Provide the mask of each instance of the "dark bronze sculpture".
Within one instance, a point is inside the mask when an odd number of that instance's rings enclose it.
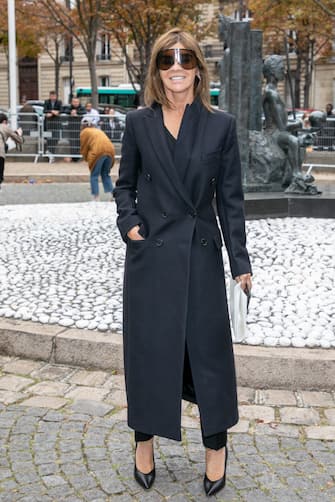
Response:
[[[228,97],[227,92],[228,88],[227,83],[227,77],[229,73],[229,55],[230,53],[229,44],[231,33],[230,27],[232,22],[235,22],[232,18],[225,16],[223,12],[223,6],[221,5],[219,9],[218,19],[219,23],[219,28],[218,32],[219,36],[219,40],[223,43],[223,55],[219,64],[221,88],[220,86],[219,107],[222,109],[228,109]]]
[[[219,107],[233,114],[236,119],[241,159],[243,184],[246,191],[282,191],[284,187],[286,192],[313,195],[320,193],[312,183],[315,179],[309,174],[305,174],[302,169],[306,146],[312,145],[314,131],[298,131],[303,128],[300,121],[288,122],[285,105],[278,91],[278,83],[285,78],[284,62],[281,56],[269,56],[263,64],[262,57],[262,31],[252,30],[248,21],[236,21],[224,15],[221,2],[218,18],[219,36],[224,48],[220,66],[221,89]],[[262,71],[266,80],[265,90],[262,94]],[[265,128],[262,127],[262,112],[264,121]]]
[[[285,76],[284,62],[281,56],[276,55],[272,55],[265,60],[263,67],[263,73],[266,80],[266,84],[263,96],[263,107],[265,118],[265,134],[270,135],[272,139],[280,148],[285,154],[285,160],[282,181],[282,185],[286,188],[285,193],[309,193],[314,194],[318,193],[317,188],[311,184],[314,180],[313,176],[309,174],[304,174],[301,169],[303,161],[301,154],[305,147],[311,144],[312,135],[308,133],[298,136],[293,133],[302,128],[302,121],[296,121],[288,124],[287,114],[285,105],[281,98],[277,88],[278,82],[284,80]]]

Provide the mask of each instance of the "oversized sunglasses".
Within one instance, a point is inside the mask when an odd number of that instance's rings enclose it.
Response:
[[[157,66],[159,70],[167,70],[173,66],[176,62],[181,65],[183,69],[188,70],[194,69],[197,65],[197,59],[195,54],[192,50],[186,49],[174,48],[176,49],[169,49],[163,50],[158,53],[157,60]]]

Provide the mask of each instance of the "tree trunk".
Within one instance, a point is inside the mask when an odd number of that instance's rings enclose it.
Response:
[[[99,26],[96,19],[91,23],[90,30],[87,40],[87,57],[89,69],[90,78],[92,95],[92,102],[93,108],[98,109],[98,87],[97,83],[96,62],[96,56],[97,42]]]
[[[306,71],[305,75],[304,92],[304,108],[309,108],[310,95],[310,91],[312,80],[313,65],[314,55],[314,41],[311,41],[308,50],[309,48],[308,53],[306,57],[305,63]]]
[[[293,107],[296,108],[300,108],[300,93],[301,73],[301,55],[299,50],[297,50],[297,55],[296,66],[295,77],[294,100]]]
[[[55,57],[54,61],[55,81],[55,90],[58,97],[59,95],[59,84],[60,68],[61,64],[60,62],[59,51],[59,47],[56,43],[55,45]]]
[[[98,93],[97,78],[96,69],[95,50],[94,53],[89,55],[88,60],[89,69],[91,85],[92,95],[92,102],[93,108],[98,108]]]

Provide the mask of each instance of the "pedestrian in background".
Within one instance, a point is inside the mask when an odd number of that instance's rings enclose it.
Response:
[[[80,152],[86,162],[87,160],[90,171],[91,192],[94,200],[99,200],[99,177],[101,177],[102,182],[105,193],[110,193],[112,198],[113,186],[110,174],[110,171],[114,163],[115,155],[115,150],[112,143],[103,131],[96,128],[90,117],[84,117],[81,122],[80,143]]]
[[[58,99],[58,97],[56,91],[50,91],[49,95],[49,99],[45,100],[44,105],[43,111],[46,119],[50,119],[54,117],[58,117],[62,109],[62,101]]]
[[[181,399],[198,403],[203,441],[206,449],[206,471],[204,477],[204,490],[207,495],[213,495],[225,486],[227,455],[227,430],[238,422],[238,414],[235,371],[222,256],[222,239],[213,205],[215,196],[220,224],[228,253],[232,275],[246,293],[251,289],[251,269],[246,244],[243,193],[241,181],[241,170],[235,120],[231,115],[210,106],[209,77],[204,57],[196,40],[189,34],[178,29],[172,29],[157,40],[152,50],[144,96],[147,107],[128,112],[123,140],[119,176],[114,192],[118,213],[117,223],[122,237],[127,245],[124,284],[124,362],[128,409],[128,425],[135,430],[135,479],[145,489],[151,488],[155,478],[153,435],[181,441]]]
[[[62,108],[62,101],[58,99],[56,91],[52,90],[49,94],[49,99],[45,100],[44,105],[43,111],[44,115],[44,122],[45,130],[51,135],[47,137],[47,154],[49,154],[49,162],[54,162],[54,156],[59,138],[60,134],[60,121],[59,116],[61,112]]]
[[[112,141],[121,142],[124,130],[124,126],[121,120],[116,116],[115,109],[108,107],[104,107],[104,116],[100,122],[101,128],[107,135]]]
[[[82,117],[84,116],[86,112],[85,107],[81,105],[79,98],[73,97],[70,104],[63,107],[62,113],[69,115],[68,120],[66,135],[67,139],[69,140],[72,159],[75,162],[79,161],[80,147],[80,142],[79,138],[80,134],[80,126]]]
[[[333,112],[333,105],[330,103],[329,102],[326,106],[326,113],[327,117],[334,117]]]
[[[6,114],[0,112],[0,189],[4,179],[5,161],[7,149],[8,149],[7,145],[7,141],[10,137],[17,145],[21,145],[23,142],[22,134],[22,130],[23,129],[19,128],[15,131],[11,129],[8,125],[8,119]]]
[[[85,106],[86,114],[85,112],[85,117],[89,117],[94,125],[97,126],[98,126],[100,120],[100,116],[98,110],[94,109],[92,103],[88,102]]]
[[[62,114],[63,113],[67,114],[73,117],[83,116],[86,112],[85,107],[80,103],[80,99],[76,97],[72,97],[70,105],[64,105],[62,110]]]

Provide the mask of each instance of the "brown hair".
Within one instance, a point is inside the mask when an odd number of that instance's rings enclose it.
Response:
[[[162,81],[160,77],[159,70],[157,66],[157,57],[160,51],[166,49],[170,48],[177,43],[183,44],[184,48],[194,51],[197,59],[197,64],[199,72],[200,78],[196,77],[194,85],[194,96],[199,98],[205,108],[213,112],[210,102],[209,85],[209,78],[208,71],[205,60],[199,45],[192,35],[178,28],[173,28],[158,38],[154,44],[149,65],[144,93],[144,100],[146,105],[150,106],[155,102],[168,107],[172,105],[166,96]]]

